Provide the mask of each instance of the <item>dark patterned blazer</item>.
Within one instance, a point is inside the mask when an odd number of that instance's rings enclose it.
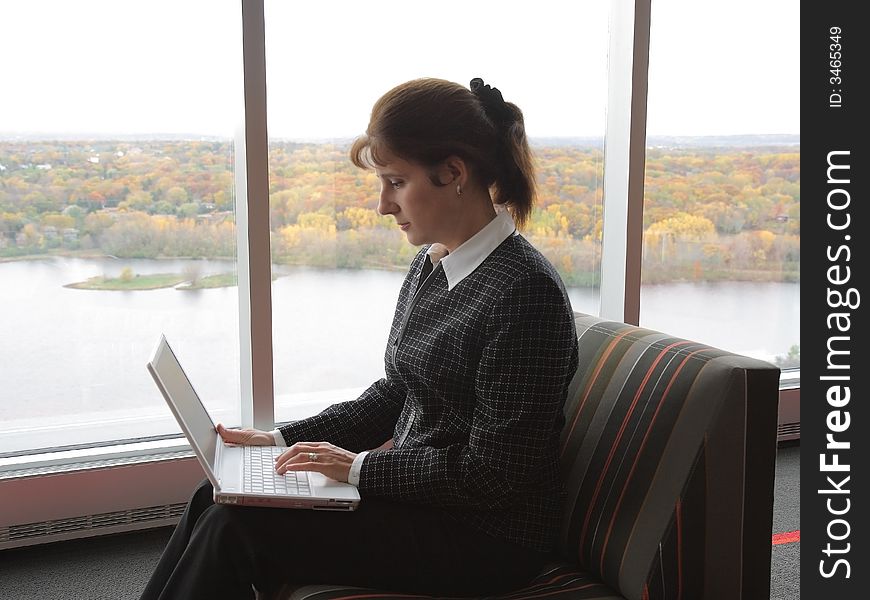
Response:
[[[319,415],[279,428],[288,445],[298,441],[326,441],[354,452],[378,447],[392,436],[393,449],[371,451],[363,460],[358,490],[363,498],[380,497],[440,507],[459,520],[490,535],[540,551],[552,550],[560,526],[562,495],[558,467],[558,445],[567,388],[577,366],[577,343],[572,310],[560,277],[552,265],[520,235],[508,236],[476,269],[450,289],[440,264],[421,282],[431,264],[424,246],[414,259],[401,288],[385,356],[387,376],[371,385],[357,400],[333,405]]]

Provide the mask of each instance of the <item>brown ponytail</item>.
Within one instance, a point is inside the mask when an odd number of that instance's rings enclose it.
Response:
[[[531,214],[536,196],[535,166],[526,135],[522,113],[518,107],[512,103],[504,103],[514,115],[514,120],[506,125],[502,133],[502,139],[504,158],[500,161],[503,168],[502,172],[495,182],[493,200],[495,204],[507,204],[519,228],[524,226]]]
[[[515,104],[503,101],[500,91],[485,84],[479,79],[472,80],[471,90],[453,82],[428,78],[409,81],[390,90],[375,103],[366,133],[355,140],[349,152],[352,162],[361,169],[384,165],[387,152],[433,169],[451,155],[460,156],[470,165],[473,175],[491,191],[493,203],[507,205],[518,227],[523,227],[531,214],[536,195],[534,165],[525,132],[522,112]],[[433,175],[432,182],[441,185]]]

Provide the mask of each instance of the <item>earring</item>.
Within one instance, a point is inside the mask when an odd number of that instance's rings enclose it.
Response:
[[[461,196],[462,194],[461,184],[457,184],[456,190],[457,196]]]

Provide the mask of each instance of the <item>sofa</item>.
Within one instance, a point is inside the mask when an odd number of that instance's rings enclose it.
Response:
[[[570,386],[565,406],[566,423],[562,435],[562,475],[567,495],[561,539],[556,556],[531,585],[502,598],[514,600],[544,598],[550,600],[597,599],[767,600],[770,596],[770,566],[779,369],[770,364],[655,331],[579,313],[575,316],[581,365]],[[270,600],[422,600],[426,596],[335,585],[289,586],[257,597]]]

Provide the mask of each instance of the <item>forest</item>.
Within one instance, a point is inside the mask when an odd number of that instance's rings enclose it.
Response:
[[[0,140],[0,261],[58,254],[76,256],[110,255],[122,258],[234,258],[235,252],[234,148],[230,141],[134,140],[68,141]],[[649,147],[646,158],[643,277],[645,283],[693,280],[799,281],[800,199],[799,146]],[[391,217],[381,217],[376,210],[379,185],[373,173],[358,170],[348,161],[346,144],[277,142],[270,143],[270,207],[273,262],[325,268],[405,269],[416,250],[408,244]],[[603,153],[599,147],[533,144],[539,175],[538,205],[523,234],[555,264],[568,285],[595,285],[601,256]]]

